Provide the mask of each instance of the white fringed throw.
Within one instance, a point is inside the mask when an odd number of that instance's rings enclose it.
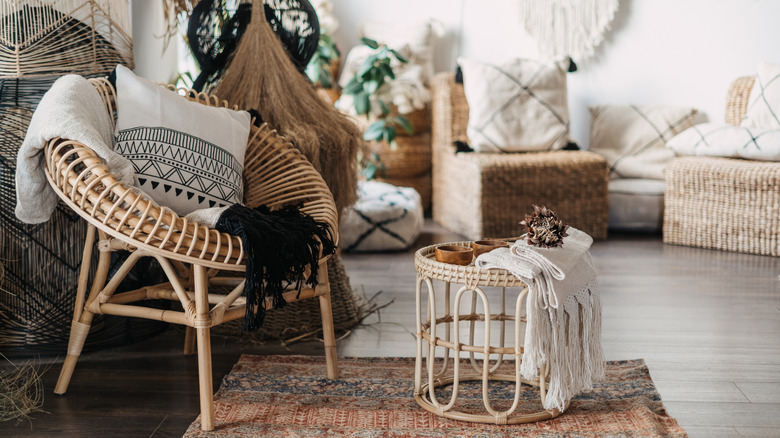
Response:
[[[521,19],[527,32],[538,41],[540,53],[543,57],[566,56],[572,57],[576,62],[593,55],[596,47],[603,41],[603,37],[618,8],[618,0],[520,0]]]
[[[526,304],[527,321],[521,369],[521,373],[527,380],[538,377],[538,368],[550,364],[550,384],[544,405],[545,409],[564,409],[566,402],[583,390],[592,389],[594,382],[603,379],[605,367],[601,345],[601,308],[598,284],[589,249],[593,239],[582,231],[569,227],[562,246],[557,248],[541,248],[529,245],[525,240],[519,240],[509,248],[500,248],[479,256],[475,264],[482,269],[506,269],[529,286],[529,294]]]

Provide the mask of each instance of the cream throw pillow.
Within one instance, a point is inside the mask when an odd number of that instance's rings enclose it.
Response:
[[[129,159],[135,168],[135,185],[157,202],[181,215],[185,215],[199,209],[228,206],[242,201],[243,195],[242,175],[245,152],[250,129],[250,116],[247,112],[207,106],[187,99],[149,80],[137,76],[130,70],[120,65],[116,68],[117,108],[116,139],[115,151]]]
[[[569,58],[548,62],[525,59],[515,59],[499,66],[461,58],[457,61],[462,69],[464,90],[469,107],[469,118],[467,133],[471,147],[477,152],[514,152],[554,150],[563,148],[569,142],[569,115],[567,103],[566,75],[570,64]]]
[[[756,80],[750,94],[749,102],[746,114],[741,122],[740,126],[747,128],[756,129],[763,131],[773,129],[780,129],[780,65],[763,62],[759,64]]]
[[[657,105],[638,106],[634,105],[602,105],[589,108],[592,116],[590,145],[589,150],[604,156],[610,167],[610,178],[642,178],[663,180],[665,167],[675,155],[672,151],[666,148],[666,142],[679,133],[692,126],[697,112],[694,108]]]
[[[754,160],[775,161],[780,161],[780,129],[776,129],[760,131],[740,126],[736,126],[723,123],[702,123],[694,126],[686,130],[669,141],[666,145],[678,154],[743,158]]]

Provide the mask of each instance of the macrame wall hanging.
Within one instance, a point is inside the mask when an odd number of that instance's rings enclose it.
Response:
[[[618,0],[520,0],[521,19],[527,32],[536,39],[541,57],[552,57],[566,55],[570,56],[577,61],[583,60],[593,55],[597,46],[602,43],[604,36],[618,8]]]

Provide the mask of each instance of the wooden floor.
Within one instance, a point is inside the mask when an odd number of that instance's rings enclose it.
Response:
[[[608,240],[596,243],[592,249],[602,289],[603,313],[603,345],[608,360],[644,358],[668,410],[693,437],[780,436],[780,259],[665,245],[658,235],[612,235]],[[31,423],[0,423],[0,436],[147,437],[180,436],[198,414],[196,360],[180,354],[183,331],[173,329],[142,343],[82,355],[67,395],[55,396],[52,392],[59,369],[59,359],[40,358],[42,365],[53,364],[44,376],[46,413],[35,414]],[[340,356],[414,356],[414,265],[411,251],[390,254],[344,255],[344,261],[354,287],[373,298],[376,303],[392,303],[338,343]],[[321,354],[319,342],[298,343],[288,349],[278,345],[246,345],[215,338],[213,350],[215,389],[241,353],[272,354]],[[429,222],[415,247],[460,238]]]

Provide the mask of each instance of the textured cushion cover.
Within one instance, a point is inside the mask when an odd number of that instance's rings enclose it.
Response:
[[[743,158],[770,161],[780,161],[780,129],[766,130],[762,131],[755,129],[721,123],[703,123],[690,128],[670,140],[667,145],[671,149],[681,155],[696,155]]]
[[[117,98],[116,151],[129,159],[135,168],[135,184],[158,203],[184,215],[198,209],[225,206],[240,202],[243,196],[242,175],[245,151],[250,129],[250,116],[247,112],[212,107],[189,101],[183,97],[135,74],[121,65],[117,68]]]
[[[751,90],[748,104],[747,111],[740,125],[747,128],[762,130],[780,129],[780,65],[763,62],[759,64],[756,80]]]
[[[664,171],[669,161],[676,155],[666,147],[666,142],[677,134],[692,126],[697,111],[691,108],[670,106],[602,105],[590,107],[592,119],[591,128],[590,150],[605,157],[610,167],[610,178],[633,178],[664,179]]]
[[[377,181],[360,182],[358,202],[341,217],[340,230],[341,244],[345,251],[372,251],[403,250],[412,245],[419,235],[423,225],[423,212],[420,195],[412,188],[395,186]]]
[[[525,59],[515,59],[499,66],[482,63],[477,61],[460,58],[458,62],[463,72],[464,91],[469,107],[469,120],[467,133],[471,147],[477,152],[512,152],[553,150],[562,148],[569,142],[569,115],[567,101],[566,76],[570,62],[568,58],[547,62]]]
[[[609,182],[609,228],[614,230],[635,231],[657,231],[662,228],[663,220],[664,199],[665,181],[650,179],[614,179]]]

